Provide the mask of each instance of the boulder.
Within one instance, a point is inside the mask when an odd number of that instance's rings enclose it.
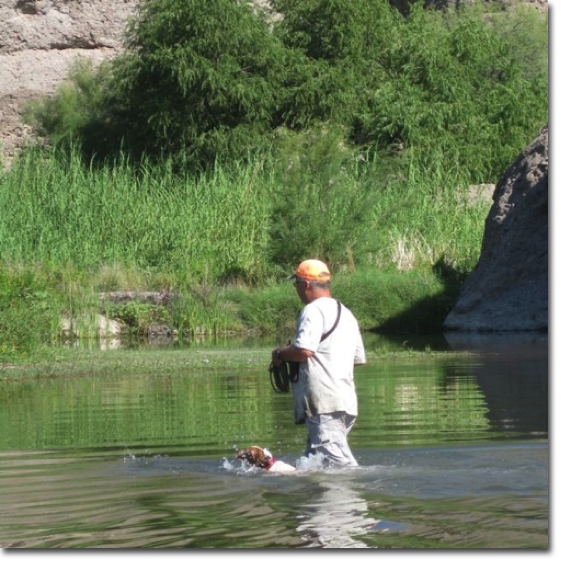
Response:
[[[486,220],[481,255],[477,265],[462,287],[458,301],[446,319],[445,330],[476,331],[547,331],[548,325],[548,126],[545,126],[537,137],[519,156],[497,184],[493,197],[493,204]]]

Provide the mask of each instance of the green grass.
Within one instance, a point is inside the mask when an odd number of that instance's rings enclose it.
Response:
[[[261,184],[265,179],[257,174],[259,163],[242,169],[234,167],[229,175],[219,169],[209,176],[190,178],[173,173],[165,164],[139,171],[123,160],[100,168],[89,167],[75,152],[68,157],[56,152],[46,153],[31,150],[0,180],[0,207],[10,211],[0,223],[0,255],[7,263],[28,265],[38,261],[85,268],[121,263],[149,270],[155,268],[161,272],[176,270],[195,280],[225,278],[239,274],[246,276],[258,274],[265,255],[269,199],[263,198],[265,188]]]
[[[95,168],[73,153],[68,157],[56,151],[29,150],[0,179],[0,207],[10,212],[0,218],[0,260],[7,265],[53,264],[101,274],[115,266],[145,272],[141,277],[153,278],[155,273],[170,277],[167,284],[185,281],[192,285],[240,282],[256,285],[276,280],[303,257],[320,255],[337,271],[361,265],[407,270],[431,267],[440,260],[456,269],[466,271],[473,267],[478,257],[484,218],[488,205],[468,201],[466,180],[458,173],[445,173],[440,167],[428,170],[411,161],[407,176],[387,177],[377,156],[363,164],[358,155],[350,155],[329,175],[313,174],[320,163],[308,163],[296,176],[286,175],[285,164],[265,155],[249,163],[218,167],[204,175],[173,172],[170,162],[134,167],[124,159]]]
[[[258,335],[276,336],[283,341],[292,336],[296,319],[301,305],[291,284],[287,282],[257,288],[244,285],[231,285],[207,289],[183,287],[179,295],[165,307],[133,302],[123,306],[111,306],[103,308],[92,284],[93,276],[85,283],[79,272],[73,277],[71,273],[59,278],[60,273],[46,273],[40,270],[4,273],[4,291],[0,296],[0,361],[11,362],[24,360],[30,356],[40,358],[52,355],[46,347],[61,342],[62,318],[72,318],[74,335],[82,341],[96,339],[99,313],[127,324],[129,337],[144,337],[151,323],[159,323],[174,328],[180,341],[200,336]],[[338,274],[333,285],[333,294],[353,311],[363,329],[407,333],[439,331],[445,316],[455,300],[457,285],[434,272],[383,272],[372,269],[361,269],[355,273]]]
[[[154,349],[144,348],[134,350],[120,349],[108,351],[100,351],[98,347],[73,349],[60,347],[52,348],[43,354],[9,363],[0,363],[0,380],[39,378],[92,377],[118,373],[122,375],[129,375],[133,378],[143,375],[152,375],[156,372],[161,375],[182,372],[186,374],[193,370],[200,371],[251,369],[262,369],[264,378],[269,378],[268,369],[272,349],[261,346],[249,347],[229,347],[222,345],[203,345],[195,348]],[[367,350],[369,362],[379,359],[403,361],[409,359],[413,362],[419,358],[461,356],[470,355],[470,352],[455,352],[415,351],[405,346],[397,350],[389,350],[384,347]]]
[[[133,333],[144,334],[152,321],[169,324],[182,335],[238,333],[248,332],[279,333],[291,328],[300,306],[293,289],[285,280],[300,260],[313,256],[323,257],[335,272],[334,291],[356,314],[364,328],[397,331],[435,331],[452,305],[462,278],[477,263],[488,204],[470,202],[461,176],[436,169],[429,171],[411,161],[407,176],[387,176],[377,155],[365,160],[347,150],[340,160],[327,166],[320,147],[313,158],[310,145],[297,166],[289,170],[286,162],[265,154],[244,165],[216,166],[210,174],[198,175],[175,171],[169,162],[134,167],[124,159],[99,167],[84,162],[76,152],[69,156],[54,150],[29,149],[0,178],[0,208],[8,212],[0,217],[0,354],[4,359],[24,355],[38,345],[58,341],[62,317],[73,320],[75,333],[84,338],[96,333],[99,314],[125,321]],[[114,290],[165,290],[175,297],[165,310],[132,304],[124,308],[102,309],[98,293]]]

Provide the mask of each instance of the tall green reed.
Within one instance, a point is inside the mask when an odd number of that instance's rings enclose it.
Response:
[[[76,151],[66,155],[29,151],[2,177],[0,189],[0,208],[6,211],[0,223],[0,256],[8,262],[29,264],[38,261],[48,261],[60,264],[70,263],[80,268],[90,268],[106,264],[118,263],[149,269],[181,272],[187,279],[212,281],[235,277],[249,279],[259,276],[268,242],[268,200],[264,195],[263,177],[259,175],[260,161],[246,167],[232,166],[228,172],[218,167],[211,173],[198,177],[174,173],[169,163],[133,167],[124,159],[98,167],[82,162]]]
[[[357,264],[404,270],[428,268],[441,260],[459,270],[470,271],[477,259],[489,202],[471,202],[467,195],[468,184],[459,167],[450,164],[425,167],[412,156],[408,168],[388,175],[381,155],[352,154],[333,140],[320,140],[291,149],[293,158],[255,158],[248,163],[236,163],[226,168],[218,165],[211,171],[200,176],[176,170],[171,162],[133,166],[124,159],[97,167],[83,162],[77,153],[28,151],[0,179],[0,206],[5,212],[0,219],[0,258],[8,264],[52,263],[95,272],[97,276],[115,266],[152,274],[141,279],[138,286],[146,286],[159,272],[162,286],[231,283],[261,284],[282,273],[306,256],[321,256],[337,270],[353,270]]]
[[[382,269],[393,268],[404,271],[430,269],[440,261],[461,272],[466,273],[473,269],[478,259],[483,235],[484,221],[491,204],[490,200],[470,198],[468,179],[452,163],[445,167],[438,163],[427,169],[412,157],[406,176],[379,178],[372,181],[375,195],[372,199],[369,235],[358,255],[368,257],[367,261]]]

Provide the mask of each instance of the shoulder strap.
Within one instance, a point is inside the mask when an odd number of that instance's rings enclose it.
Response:
[[[329,337],[336,328],[339,322],[341,314],[342,307],[341,303],[337,300],[337,316],[334,324],[332,328],[326,333],[321,336],[320,343],[322,342]]]

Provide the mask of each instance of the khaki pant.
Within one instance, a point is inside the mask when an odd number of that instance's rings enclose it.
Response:
[[[307,445],[305,455],[310,455],[321,454],[331,462],[340,466],[357,466],[358,464],[351,451],[347,441],[347,437],[356,420],[356,416],[349,415],[345,412],[335,412],[306,418],[306,422],[308,433]]]

